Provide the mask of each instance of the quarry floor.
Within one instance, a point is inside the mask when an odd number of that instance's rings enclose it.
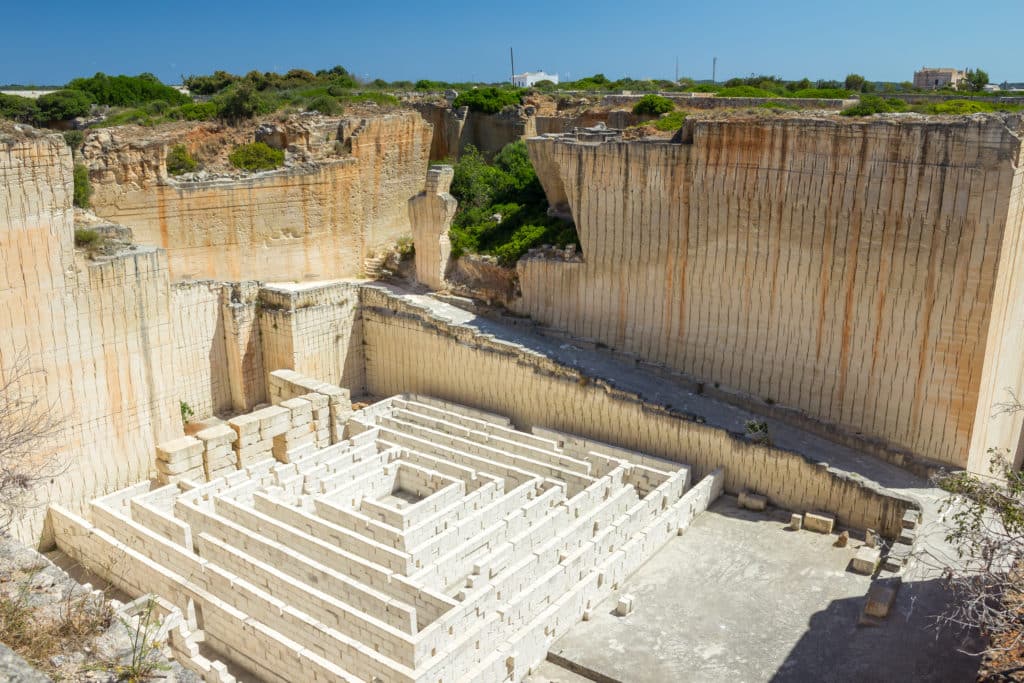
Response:
[[[723,496],[681,536],[675,538],[620,587],[619,591],[594,609],[591,620],[579,623],[553,645],[546,666],[534,676],[535,681],[576,681],[574,670],[588,679],[643,683],[667,681],[722,682],[787,681],[975,681],[978,661],[956,651],[963,644],[957,634],[932,630],[930,617],[944,606],[944,592],[934,580],[904,582],[891,615],[877,627],[857,626],[870,579],[846,570],[861,541],[853,540],[844,549],[832,546],[837,536],[787,530],[788,513],[777,510],[761,513],[738,509],[735,497]],[[624,618],[613,615],[618,594],[634,595],[634,611]]]

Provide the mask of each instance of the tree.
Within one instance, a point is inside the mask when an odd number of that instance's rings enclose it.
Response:
[[[59,420],[54,414],[51,406],[47,406],[33,393],[34,385],[43,384],[34,379],[43,372],[32,368],[28,354],[23,351],[12,354],[10,365],[0,370],[0,534],[6,535],[14,522],[30,508],[43,503],[36,494],[36,485],[61,473],[67,465],[62,459],[47,452],[58,430]]]
[[[989,75],[983,69],[971,69],[966,72],[965,84],[969,90],[977,92],[983,91],[985,86],[989,83]]]
[[[673,111],[676,107],[671,99],[661,96],[653,94],[647,94],[637,101],[632,110],[634,114],[638,114],[659,115]]]
[[[851,91],[860,92],[864,91],[866,80],[864,77],[858,74],[848,74],[844,82],[844,88]]]
[[[251,83],[247,81],[233,86],[220,98],[220,117],[230,122],[236,122],[254,117],[261,113],[266,113],[268,107]]]
[[[1022,651],[1024,647],[1024,472],[1014,467],[1010,451],[990,448],[990,475],[962,472],[942,473],[933,478],[934,484],[951,495],[942,505],[942,512],[950,528],[945,539],[954,549],[953,555],[944,555],[938,550],[927,550],[920,558],[931,566],[942,570],[945,580],[954,597],[945,613],[939,616],[939,624],[963,628],[977,629],[988,640],[984,650],[987,665],[996,676],[1023,670]],[[997,405],[997,414],[1010,414],[1024,411],[1024,404],[1011,392],[1011,400]]]
[[[86,92],[75,90],[60,90],[37,98],[37,104],[39,111],[38,119],[41,124],[53,121],[63,121],[87,115],[90,111],[94,99]]]

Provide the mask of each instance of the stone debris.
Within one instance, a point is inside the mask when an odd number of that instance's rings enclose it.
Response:
[[[738,503],[739,507],[755,511],[763,511],[767,508],[768,500],[766,496],[751,493],[743,491],[738,494]]]
[[[803,527],[809,530],[824,534],[831,534],[835,523],[835,516],[822,513],[816,513],[806,512],[803,518]]]
[[[790,520],[789,528],[794,531],[798,531],[802,529],[803,523],[803,516],[797,513],[792,513]]]
[[[160,448],[158,458],[193,462],[229,443],[265,457],[239,459],[240,468],[207,481],[207,471],[196,466],[171,485],[141,484],[92,501],[84,518],[56,506],[50,512],[58,547],[133,596],[153,592],[183,617],[170,642],[181,660],[210,679],[219,675],[213,661],[199,654],[196,634],[203,633],[205,654],[237,662],[256,675],[273,680],[518,681],[544,658],[552,642],[584,617],[722,491],[721,469],[691,488],[689,467],[558,433],[517,431],[506,418],[419,395],[399,395],[354,412],[344,428],[348,438],[319,447],[323,425],[334,419],[331,407],[349,405],[346,394],[331,394],[295,372],[273,373],[271,406]],[[635,599],[622,595],[616,613],[630,614]]]
[[[849,541],[849,531],[844,531],[840,533],[835,542],[834,545],[841,548],[847,546]]]
[[[865,545],[858,550],[852,561],[851,567],[854,572],[866,575],[870,575],[874,573],[880,562],[880,558],[881,554],[879,549]]]
[[[634,596],[629,594],[624,594],[619,597],[614,611],[617,616],[623,617],[632,613],[634,605]]]

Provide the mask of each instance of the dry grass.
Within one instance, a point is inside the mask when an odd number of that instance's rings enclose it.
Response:
[[[50,658],[65,652],[80,651],[108,628],[113,617],[112,609],[103,597],[89,594],[75,596],[70,591],[60,605],[53,605],[43,608],[32,605],[29,599],[29,580],[23,580],[18,583],[14,591],[0,594],[0,640],[31,664],[49,673],[56,672]]]

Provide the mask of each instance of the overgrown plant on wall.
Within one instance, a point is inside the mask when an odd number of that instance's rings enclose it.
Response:
[[[453,221],[450,233],[453,258],[468,252],[495,255],[503,265],[511,266],[530,249],[546,244],[562,247],[579,242],[574,224],[547,215],[548,202],[531,162],[524,142],[518,141],[505,146],[489,164],[475,147],[468,146],[455,166],[451,192],[459,202],[459,209]]]
[[[275,169],[284,164],[284,151],[273,148],[262,142],[255,142],[236,147],[229,155],[229,162],[237,168],[249,171],[258,171]]]
[[[188,151],[187,147],[183,144],[179,144],[173,146],[169,151],[166,158],[166,166],[167,172],[171,175],[179,175],[196,170],[198,164]]]
[[[82,164],[75,164],[73,168],[73,205],[80,208],[89,208],[90,204],[90,200],[93,190],[90,182],[88,170],[86,166]]]

